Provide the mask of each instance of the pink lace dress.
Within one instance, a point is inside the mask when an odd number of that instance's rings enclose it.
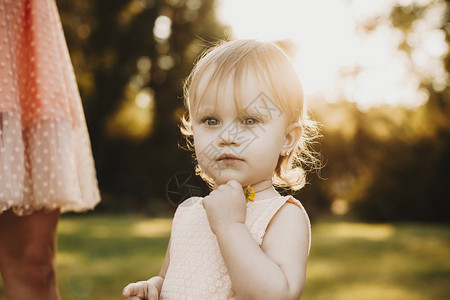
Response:
[[[197,299],[195,300],[237,299],[231,285],[231,281],[221,254],[215,234],[211,231],[206,214],[201,202],[202,197],[193,197],[180,204],[175,213],[171,235],[170,262],[162,288],[160,296],[161,300]],[[280,196],[273,198],[269,198],[247,203],[246,225],[257,244],[261,246],[268,224],[277,211],[287,202],[293,203],[299,207],[306,216],[308,231],[311,236],[311,230],[308,215],[300,202],[291,196]]]
[[[17,215],[25,215],[39,209],[58,209],[62,212],[69,211],[81,211],[93,208],[100,200],[90,142],[76,82],[57,9],[54,0],[0,0],[0,213],[12,208]]]

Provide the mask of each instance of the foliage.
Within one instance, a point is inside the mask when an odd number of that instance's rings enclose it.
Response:
[[[182,97],[182,81],[188,74],[196,57],[209,43],[227,37],[229,29],[218,22],[215,15],[216,0],[118,0],[102,1],[76,0],[58,0],[58,6],[79,85],[91,138],[99,181],[103,200],[99,210],[144,210],[154,215],[169,214],[174,210],[165,199],[165,185],[174,174],[193,170],[192,155],[176,146],[182,142],[177,126],[179,118],[184,112]],[[344,95],[339,103],[327,103],[323,98],[311,99],[314,117],[323,124],[323,138],[317,147],[323,154],[326,165],[319,177],[312,174],[309,178],[310,183],[297,194],[313,217],[330,211],[340,214],[350,213],[366,220],[393,220],[450,221],[450,177],[450,91],[448,87],[437,84],[429,74],[422,74],[420,88],[430,98],[423,107],[413,108],[384,106],[362,111],[355,104],[346,101]],[[393,6],[389,16],[370,19],[359,25],[361,31],[369,34],[379,26],[385,26],[403,33],[403,41],[398,47],[411,61],[411,72],[421,72],[414,64],[414,49],[407,36],[436,5],[447,5],[442,1],[433,1],[423,4],[413,3]],[[296,50],[288,40],[276,42],[294,57]],[[449,40],[448,13],[439,30],[446,33],[447,46]],[[347,72],[348,80],[356,80],[359,71],[357,67],[353,72]],[[449,51],[442,59],[448,74],[450,63]]]
[[[433,97],[427,104],[419,109],[411,110],[401,107],[388,107],[374,108],[367,112],[360,112],[354,106],[341,104],[324,105],[328,113],[319,115],[329,126],[325,127],[323,140],[321,144],[322,152],[328,163],[322,171],[325,181],[316,180],[314,183],[331,202],[345,200],[352,213],[366,220],[378,221],[395,220],[411,220],[448,222],[450,218],[450,192],[448,188],[450,180],[448,171],[450,167],[450,120],[444,111],[432,111]],[[333,128],[333,118],[340,119]],[[435,93],[434,97],[443,97]],[[445,120],[441,123],[435,120]]]
[[[178,172],[192,169],[191,154],[178,148],[180,137],[177,125],[184,108],[182,97],[182,81],[191,70],[194,60],[208,44],[224,38],[227,28],[216,21],[215,11],[216,1],[185,0],[111,0],[105,1],[75,0],[58,0],[58,6],[79,85],[91,138],[100,186],[103,193],[104,205],[121,201],[125,198],[141,207],[156,196],[163,197],[165,185],[171,176]]]

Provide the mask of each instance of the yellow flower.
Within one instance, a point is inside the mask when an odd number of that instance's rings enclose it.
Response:
[[[245,191],[246,202],[250,201],[253,202],[254,202],[255,194],[255,192],[253,188],[249,185],[248,185]]]

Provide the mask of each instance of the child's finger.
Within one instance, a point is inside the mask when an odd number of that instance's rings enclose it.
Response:
[[[142,288],[140,284],[138,283],[130,283],[132,284],[128,284],[123,290],[122,296],[125,298],[127,297],[134,296],[145,296],[143,295],[139,295],[142,294]]]
[[[226,185],[222,184],[223,185],[218,186],[217,190],[222,191],[225,189],[226,189]]]
[[[159,299],[159,295],[155,287],[151,288],[149,288],[148,291],[148,300],[157,300]]]
[[[126,298],[124,297],[129,297],[130,295],[130,288],[131,290],[130,285],[132,284],[129,284],[125,287],[124,288],[122,294],[123,297]]]
[[[233,179],[233,180],[228,181],[226,184],[233,188],[238,190],[241,189],[241,191],[243,187],[242,186],[238,181]]]

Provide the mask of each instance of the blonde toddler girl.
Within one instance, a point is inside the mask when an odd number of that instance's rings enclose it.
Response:
[[[159,275],[148,280],[130,284],[124,288],[123,297],[130,299],[299,299],[304,286],[307,261],[311,241],[311,234],[309,218],[301,203],[291,196],[282,196],[275,190],[274,185],[299,190],[305,183],[305,166],[317,164],[314,154],[308,150],[309,142],[317,132],[314,122],[310,121],[307,115],[300,82],[291,62],[285,53],[273,43],[253,40],[235,40],[221,43],[203,54],[185,83],[185,99],[189,114],[182,121],[182,133],[193,141],[197,161],[196,172],[214,189],[207,197],[192,197],[183,202],[176,210],[166,257]]]

